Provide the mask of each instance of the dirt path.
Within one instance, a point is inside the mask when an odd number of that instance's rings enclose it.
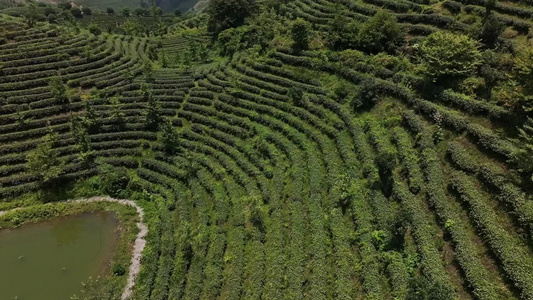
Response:
[[[117,199],[105,196],[103,197],[94,197],[85,199],[71,200],[65,201],[69,203],[86,202],[113,202],[134,207],[139,215],[139,222],[136,224],[139,230],[134,243],[132,256],[128,276],[127,283],[120,300],[126,300],[130,298],[132,293],[135,282],[140,270],[142,254],[146,244],[145,238],[149,229],[143,221],[144,217],[144,210],[133,201],[129,200]],[[6,211],[0,211],[0,217],[9,212],[21,209],[21,207]]]

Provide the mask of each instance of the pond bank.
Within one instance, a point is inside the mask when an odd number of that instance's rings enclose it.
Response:
[[[139,220],[136,225],[139,230],[134,242],[127,281],[127,283],[121,296],[121,300],[126,300],[130,298],[132,293],[135,282],[140,270],[142,254],[146,244],[146,237],[148,229],[144,221],[144,210],[138,205],[134,201],[121,199],[116,199],[106,196],[100,196],[83,199],[69,200],[56,203],[85,203],[107,202],[130,206],[135,208],[139,217]],[[21,210],[26,208],[17,208],[7,211],[0,211],[0,218],[11,212]],[[54,205],[55,203],[51,203],[43,205]]]

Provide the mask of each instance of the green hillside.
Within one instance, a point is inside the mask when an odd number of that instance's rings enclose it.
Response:
[[[6,10],[0,16],[0,210],[99,195],[134,200],[145,209],[149,233],[132,299],[433,299],[533,299],[533,3],[529,0],[263,0],[212,0],[205,14],[177,16],[152,10],[139,15],[97,13],[80,15],[53,6],[55,19],[45,15],[46,6],[19,7],[19,15]],[[81,299],[118,299],[126,280],[112,275],[86,287]]]
[[[76,1],[72,1],[75,5],[90,7],[97,10],[104,11],[108,8],[112,8],[118,10],[127,7],[133,10],[141,5],[142,2],[145,7],[151,6],[151,1],[141,0],[78,0]],[[177,9],[181,10],[182,12],[186,12],[192,9],[199,0],[159,0],[155,3],[165,12],[171,12]],[[27,3],[25,0],[0,0],[0,9],[2,9],[18,5],[23,5]],[[51,3],[72,2],[70,1],[42,0],[37,0],[36,3]]]

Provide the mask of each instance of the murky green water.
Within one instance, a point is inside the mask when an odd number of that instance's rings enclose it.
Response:
[[[88,277],[101,275],[106,269],[116,244],[117,235],[116,230],[118,223],[112,214],[96,213],[56,219],[51,221],[38,224],[25,225],[15,230],[0,230],[0,300],[67,300],[74,294],[80,294],[81,282],[87,281]]]

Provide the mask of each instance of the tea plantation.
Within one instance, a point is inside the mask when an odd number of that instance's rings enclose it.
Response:
[[[313,299],[533,299],[533,13],[532,0],[245,0],[239,1],[211,0],[205,13],[164,15],[154,7],[145,14],[100,13],[75,17],[73,10],[39,3],[0,10],[0,210],[97,195],[136,200],[145,210],[149,233],[132,299]],[[81,299],[119,299],[122,287],[107,283],[104,277],[81,292]]]

